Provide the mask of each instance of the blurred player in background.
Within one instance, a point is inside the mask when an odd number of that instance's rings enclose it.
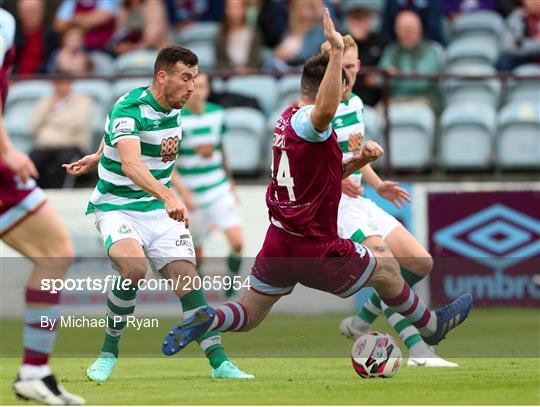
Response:
[[[198,325],[182,322],[174,326],[166,336],[161,350],[167,355],[175,354],[208,328],[218,331],[247,331],[258,326],[281,296],[291,293],[297,283],[345,298],[352,295],[365,286],[374,287],[387,304],[407,318],[420,332],[427,343],[436,344],[445,338],[446,333],[465,321],[472,306],[472,297],[467,293],[437,312],[430,311],[402,277],[396,260],[390,255],[338,236],[338,208],[341,196],[341,181],[365,165],[381,156],[383,151],[378,144],[372,141],[365,142],[362,153],[343,161],[336,134],[331,124],[342,98],[343,91],[349,80],[342,67],[344,44],[342,36],[335,29],[327,9],[323,21],[325,36],[331,46],[329,54],[320,54],[309,59],[304,66],[301,79],[301,104],[288,107],[280,117],[274,130],[272,178],[268,186],[266,198],[271,224],[250,276],[251,288],[244,291],[242,298],[237,302],[228,302],[221,306],[204,310],[208,317],[200,320]]]
[[[429,273],[433,263],[430,255],[406,229],[400,222],[377,206],[373,201],[362,196],[363,190],[361,184],[363,179],[382,197],[390,201],[398,208],[411,201],[408,193],[394,181],[384,181],[376,174],[371,165],[369,164],[342,181],[342,196],[340,202],[338,216],[339,236],[365,245],[389,256],[395,256],[400,266],[403,278],[411,287]],[[385,307],[376,291],[356,315],[343,320],[339,327],[342,334],[351,339],[355,339],[370,331],[371,324],[383,310],[390,324],[400,336],[409,351],[408,366],[453,367],[458,365],[440,358],[426,345],[418,331],[411,323],[390,308]],[[332,126],[336,132],[344,161],[355,154],[361,154],[365,129],[363,101],[351,91],[360,68],[357,44],[350,35],[345,35],[344,42],[343,67],[349,78],[349,84],[338,107]],[[331,44],[327,41],[321,45],[321,52],[331,52]]]
[[[188,227],[188,214],[185,206],[169,188],[182,137],[181,110],[192,95],[198,70],[198,57],[188,49],[173,45],[161,49],[154,64],[154,80],[151,86],[137,88],[119,98],[108,114],[105,133],[100,150],[74,163],[63,165],[70,175],[81,175],[98,165],[99,180],[89,202],[87,214],[93,213],[107,253],[121,278],[130,280],[130,288],[115,287],[109,292],[107,307],[108,322],[100,355],[87,370],[87,376],[93,381],[106,381],[116,365],[119,353],[119,341],[128,317],[134,315],[138,284],[147,275],[147,258],[156,272],[173,281],[192,282],[198,277],[192,240]],[[219,333],[209,332],[197,339],[212,367],[212,378],[254,378],[237,368],[225,355]],[[183,283],[174,288],[181,301],[186,323],[199,317],[198,309],[207,305],[202,289],[193,290],[190,284]]]
[[[211,225],[216,225],[227,237],[231,251],[228,257],[228,271],[232,277],[238,274],[241,266],[243,238],[240,210],[233,180],[227,167],[225,152],[223,146],[223,138],[226,131],[225,122],[225,112],[222,106],[207,101],[210,91],[209,76],[200,72],[196,78],[194,91],[182,112],[182,141],[176,165],[177,171],[173,175],[172,184],[180,194],[190,213],[190,230],[192,234],[199,267],[202,256],[202,245],[204,237],[209,235]],[[230,297],[235,291],[231,288],[225,292]]]
[[[32,261],[34,268],[27,284],[25,293],[26,307],[24,315],[23,350],[23,360],[13,387],[17,396],[24,399],[32,399],[46,404],[63,405],[79,405],[85,402],[83,398],[69,393],[58,383],[49,366],[49,358],[53,350],[56,337],[56,323],[43,325],[40,318],[47,317],[52,323],[60,320],[60,293],[53,293],[41,290],[42,279],[60,279],[64,277],[73,261],[74,251],[69,235],[62,222],[50,203],[47,202],[43,191],[36,186],[37,171],[33,163],[27,155],[18,151],[12,144],[1,120],[0,123],[0,237],[8,245]],[[7,76],[13,57],[13,42],[15,31],[15,20],[6,10],[0,9],[0,56],[2,96],[0,112],[7,96]]]

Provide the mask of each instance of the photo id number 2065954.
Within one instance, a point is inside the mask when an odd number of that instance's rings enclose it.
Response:
[[[216,275],[214,276],[183,276],[176,281],[176,288],[174,289],[180,288],[183,290],[190,290],[188,289],[197,290],[202,289],[206,291],[213,290],[218,291],[223,289],[226,290],[231,290],[239,291],[244,288],[249,290],[251,288],[249,276],[245,277],[241,276]]]

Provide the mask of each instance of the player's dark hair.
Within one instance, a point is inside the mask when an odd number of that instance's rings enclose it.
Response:
[[[316,97],[319,87],[322,81],[329,61],[329,57],[328,53],[320,53],[309,58],[304,65],[301,78],[301,93],[307,96],[314,98]],[[345,84],[348,85],[349,83],[348,77],[344,69],[342,69],[342,77]]]
[[[189,67],[198,65],[198,56],[190,50],[179,45],[170,45],[161,49],[158,54],[154,66],[154,77],[161,70],[169,71],[175,67],[177,62],[180,62]]]

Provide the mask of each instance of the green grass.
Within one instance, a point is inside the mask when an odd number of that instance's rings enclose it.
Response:
[[[540,330],[537,310],[508,309],[475,310],[465,325],[452,333],[437,352],[461,364],[459,369],[402,368],[394,378],[385,380],[361,380],[352,369],[348,355],[352,344],[337,333],[336,325],[344,315],[319,315],[306,317],[279,315],[271,316],[257,329],[249,333],[224,334],[224,342],[227,352],[241,368],[257,376],[253,381],[217,381],[209,378],[210,368],[196,346],[190,346],[182,356],[170,358],[160,357],[158,352],[162,336],[173,320],[161,319],[159,328],[135,332],[132,328],[125,331],[121,346],[121,357],[110,381],[99,385],[85,380],[84,372],[99,348],[103,333],[101,329],[61,329],[52,366],[57,375],[69,390],[84,396],[89,404],[395,404],[540,404],[540,360],[538,352]],[[1,331],[0,404],[20,404],[9,389],[19,364],[21,326],[19,321],[1,320]],[[374,328],[390,331],[381,317]]]

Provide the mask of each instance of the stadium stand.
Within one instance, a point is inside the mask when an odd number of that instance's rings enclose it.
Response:
[[[270,114],[275,107],[277,96],[276,85],[276,81],[272,76],[256,75],[248,75],[244,76],[234,76],[227,81],[227,89],[228,91],[256,98],[265,114]]]
[[[498,14],[492,11],[484,10],[486,11],[478,11],[468,14],[464,14],[457,19],[452,26],[452,33],[453,39],[472,38],[470,37],[492,40],[496,43],[498,43],[502,36],[504,29],[504,23],[502,17]]]
[[[538,103],[522,102],[524,103],[511,103],[502,108],[499,115],[497,142],[497,160],[500,166],[504,168],[540,168],[540,107]]]
[[[440,161],[445,169],[482,169],[489,168],[492,162],[492,155],[496,126],[496,113],[492,106],[480,104],[466,103],[468,104],[454,104],[446,108],[442,115],[441,122],[441,132]]]
[[[495,108],[498,107],[501,90],[501,85],[499,81],[495,79],[486,80],[482,79],[475,80],[471,79],[452,79],[447,81],[445,85],[446,101],[447,105],[456,104],[460,104],[470,102],[474,102],[489,105]],[[449,68],[450,73],[475,76],[484,75],[493,75],[496,73],[495,68],[485,65],[460,65]]]
[[[225,136],[224,148],[226,153],[229,166],[232,170],[241,173],[256,173],[260,170],[263,141],[266,135],[265,126],[266,122],[265,117],[262,113],[255,109],[247,108],[227,108],[225,116],[226,120],[227,132]]]
[[[115,73],[119,75],[124,74],[145,74],[152,75],[154,63],[157,55],[157,51],[142,49],[144,50],[139,50],[128,52],[119,56],[115,61]]]
[[[527,101],[533,103],[540,103],[540,79],[522,79],[520,80],[510,80],[509,82],[508,103],[514,103]],[[518,76],[532,75],[536,75],[540,77],[540,64],[526,64],[516,68],[513,72]]]
[[[435,118],[434,114],[431,109],[424,105],[416,104],[409,105],[395,105],[390,107],[389,116],[391,125],[390,136],[390,161],[393,167],[397,169],[415,169],[417,170],[425,168],[431,163],[434,140]]]
[[[190,48],[199,46],[201,44],[213,43],[219,29],[219,24],[215,22],[199,22],[189,25],[175,36],[175,42],[183,46]]]

